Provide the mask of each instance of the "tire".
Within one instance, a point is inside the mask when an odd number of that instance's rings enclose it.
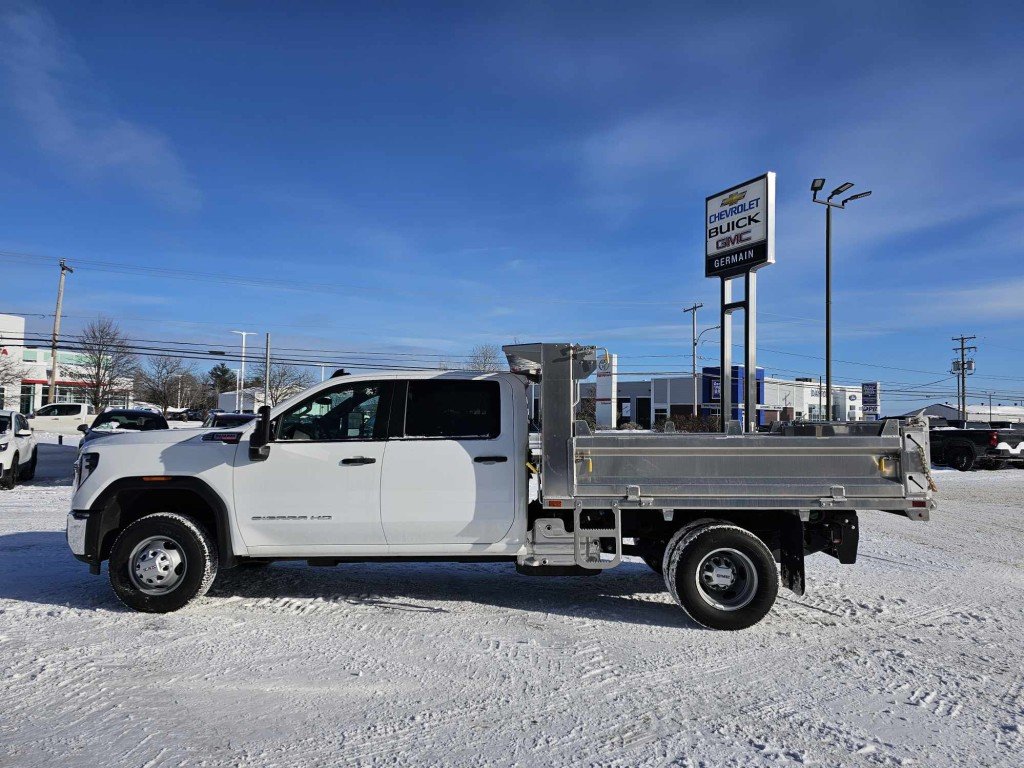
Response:
[[[13,490],[17,484],[21,470],[20,470],[18,453],[13,455],[11,466],[0,475],[0,489],[7,490]]]
[[[965,447],[963,448],[955,449],[951,452],[949,465],[956,470],[963,472],[972,471],[974,468],[976,460],[973,450]]]
[[[745,629],[759,622],[771,609],[776,599],[779,586],[779,576],[772,553],[756,535],[739,527],[723,523],[716,523],[678,531],[668,543],[665,558],[665,580],[672,597],[694,622],[711,629],[730,630]]]
[[[36,448],[33,452],[30,460],[23,470],[21,478],[22,481],[30,481],[34,479],[36,471],[38,456],[38,451]]]
[[[986,470],[993,471],[1004,470],[1007,466],[1009,461],[1003,460],[989,460],[984,463],[982,468]]]
[[[643,539],[638,542],[638,547],[639,555],[644,562],[650,569],[661,576],[663,573],[663,563],[667,542],[663,541]]]
[[[180,609],[207,592],[216,577],[218,566],[217,550],[209,536],[202,527],[188,517],[174,513],[155,513],[143,517],[127,526],[118,536],[111,551],[108,567],[110,582],[117,597],[127,608],[148,613],[166,613]]]

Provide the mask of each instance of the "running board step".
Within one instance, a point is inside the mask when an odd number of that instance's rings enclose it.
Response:
[[[582,528],[582,506],[578,501],[574,508],[574,524],[573,529],[575,562],[580,568],[602,570],[614,567],[621,563],[622,553],[621,518],[619,506],[615,505],[611,510],[601,510],[602,514],[611,514],[613,518],[613,528]],[[613,539],[614,549],[611,559],[602,559],[601,539]]]

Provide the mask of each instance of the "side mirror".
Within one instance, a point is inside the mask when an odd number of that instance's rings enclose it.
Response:
[[[16,432],[16,437],[29,437],[33,434],[31,429],[23,429]]]
[[[251,461],[262,461],[268,458],[270,449],[271,427],[270,406],[264,405],[259,408],[255,428],[250,436],[249,456]]]
[[[85,424],[80,424],[77,428],[77,430],[83,433],[87,433],[89,430],[89,425]]]

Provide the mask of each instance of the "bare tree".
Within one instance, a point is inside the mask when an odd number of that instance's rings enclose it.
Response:
[[[269,399],[268,405],[275,406],[297,393],[311,386],[314,382],[313,376],[306,370],[296,366],[277,364],[272,363],[268,389]],[[265,364],[261,362],[257,367],[253,379],[253,386],[263,389],[266,373]]]
[[[481,344],[472,348],[469,355],[466,369],[474,371],[497,371],[502,369],[500,358],[500,350],[495,344]]]
[[[195,365],[180,358],[168,356],[151,356],[141,369],[139,379],[140,389],[144,400],[160,407],[165,416],[168,408],[176,406],[181,399],[183,389],[188,386],[189,381],[198,381]]]
[[[115,397],[126,393],[130,390],[138,363],[136,355],[132,352],[129,341],[115,321],[107,317],[101,316],[87,324],[77,340],[79,345],[81,362],[69,367],[74,375],[88,384],[90,402],[98,411],[108,406]]]

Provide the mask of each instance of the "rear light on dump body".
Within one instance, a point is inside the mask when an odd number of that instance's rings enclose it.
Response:
[[[989,445],[992,447],[997,447],[999,440],[997,431],[991,431],[989,437]]]

